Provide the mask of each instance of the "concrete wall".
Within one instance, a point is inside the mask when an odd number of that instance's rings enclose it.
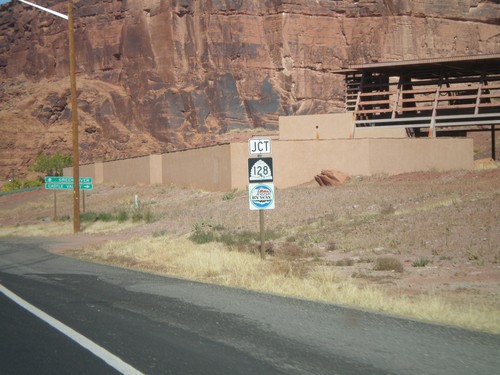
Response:
[[[352,138],[354,120],[354,116],[353,112],[347,112],[345,113],[338,113],[317,115],[283,116],[279,117],[279,140],[312,140],[341,139]],[[406,130],[402,128],[381,128],[368,127],[356,129],[354,138],[407,138]]]
[[[349,138],[352,130],[353,118],[353,113],[350,112],[346,113],[324,114],[318,115],[284,116],[279,116],[279,140],[303,140],[326,139],[330,139]]]
[[[162,166],[163,184],[171,184],[191,188],[197,188],[212,191],[229,191],[232,189],[231,162],[231,145],[227,144],[218,146],[175,152],[162,155]]]
[[[354,135],[354,138],[408,138],[406,131],[406,129],[402,128],[382,128],[372,127],[366,127],[362,128],[356,128]]]
[[[163,162],[162,158],[163,159],[162,155],[158,154],[159,155],[150,155],[150,163],[149,167],[150,171],[150,184],[163,184],[163,168],[162,164]]]
[[[250,157],[248,147],[248,143],[232,143],[231,146],[230,156],[231,158],[231,183],[232,189],[246,189],[249,181],[248,170],[248,158]],[[273,146],[276,141],[272,141]]]
[[[473,140],[469,138],[416,138],[394,139],[367,138],[361,139],[300,140],[292,141],[274,140],[272,144],[275,187],[282,188],[296,186],[310,181],[324,169],[333,169],[352,175],[396,174],[419,171],[473,169]],[[246,189],[248,182],[248,143],[235,143],[224,145],[131,159],[81,166],[80,177],[94,177],[94,183],[113,183],[126,185],[143,184],[174,184],[178,186],[214,191],[229,191],[233,189]],[[72,168],[66,168],[63,175],[72,175]]]
[[[389,139],[384,139],[370,140],[369,149],[370,174],[395,174],[418,171],[425,171],[434,170],[438,171],[467,169],[473,169],[474,165],[473,156],[473,138],[408,138],[399,140]]]
[[[94,164],[88,164],[84,165],[80,165],[79,170],[79,176],[82,177],[90,177],[93,179],[93,183],[97,183],[96,180],[96,169]],[[65,168],[63,171],[63,175],[66,176],[73,176],[73,172],[72,167],[70,168]],[[68,174],[66,174],[66,170],[68,170]]]
[[[151,181],[150,176],[150,156],[141,157],[112,161],[103,163],[103,178],[104,182],[109,183],[126,185],[143,184],[150,184]]]
[[[349,138],[352,128],[353,120],[352,113],[337,113],[338,114],[279,117],[280,139],[272,141],[275,187],[282,188],[296,186],[310,181],[324,169],[333,169],[352,175],[394,174],[417,171],[473,169],[473,140],[466,138],[408,138],[404,129],[357,128],[355,138]],[[245,189],[248,184],[248,164],[249,152],[247,143],[235,143],[203,148],[88,165],[80,166],[80,176],[93,178],[95,183],[113,183],[126,185],[139,184],[173,184],[184,187],[202,189],[212,191],[229,191],[233,189]],[[66,168],[63,175],[72,175],[72,168]]]

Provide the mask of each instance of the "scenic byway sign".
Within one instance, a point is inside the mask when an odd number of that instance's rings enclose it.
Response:
[[[73,177],[53,176],[46,176],[45,179],[45,188],[53,190],[72,190],[74,186],[73,183],[74,181]],[[79,188],[82,190],[93,190],[93,182],[91,177],[79,177]]]
[[[249,186],[249,206],[250,210],[254,210],[275,209],[274,183],[250,183]]]

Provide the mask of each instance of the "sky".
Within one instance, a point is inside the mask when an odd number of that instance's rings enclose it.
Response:
[[[3,4],[12,1],[10,0],[0,0],[0,4]]]

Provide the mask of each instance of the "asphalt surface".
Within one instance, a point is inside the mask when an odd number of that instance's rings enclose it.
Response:
[[[84,262],[51,254],[45,250],[51,239],[2,238],[0,242],[0,285],[116,356],[140,372],[147,374],[412,374],[500,374],[500,336],[429,324],[331,305],[291,299],[165,277]],[[110,374],[119,372],[92,352],[21,307],[0,292],[0,374],[57,374],[61,373]]]

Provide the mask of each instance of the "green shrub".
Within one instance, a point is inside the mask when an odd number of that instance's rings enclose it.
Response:
[[[127,221],[129,218],[128,212],[127,211],[122,209],[123,210],[118,211],[117,215],[116,213],[117,221],[121,223]]]
[[[23,181],[16,178],[12,178],[14,179],[10,179],[7,183],[5,183],[2,189],[2,192],[8,193],[24,189],[27,189],[39,187],[43,185],[43,180],[40,179],[28,180]]]
[[[429,262],[430,264],[431,260],[427,258],[423,257],[418,260],[414,261],[412,264],[413,267],[425,267]]]
[[[112,214],[110,213],[104,212],[102,212],[97,215],[97,220],[105,222],[109,222],[115,220]]]
[[[235,193],[234,195],[234,191],[229,192],[225,193],[222,199],[225,201],[227,200],[231,200],[234,199]]]
[[[155,221],[155,219],[154,215],[151,211],[150,209],[146,209],[144,213],[144,221],[147,223],[151,223]]]
[[[87,212],[83,213],[80,213],[80,221],[83,222],[94,222],[98,220],[98,214],[94,212]]]
[[[203,244],[213,242],[216,240],[216,234],[215,236],[214,228],[204,223],[196,223],[193,228],[193,230],[189,238],[192,241],[199,244]]]
[[[22,182],[18,179],[16,178],[12,178],[14,179],[10,179],[7,183],[4,184],[2,191],[5,192],[9,192],[13,191],[20,190],[22,186]]]

